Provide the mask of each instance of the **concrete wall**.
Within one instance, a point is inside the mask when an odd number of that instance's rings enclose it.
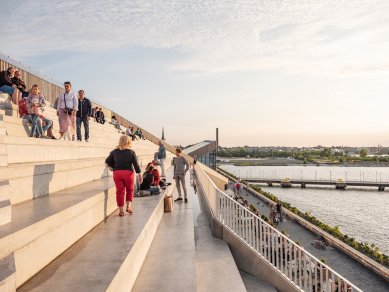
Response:
[[[236,263],[239,269],[254,276],[255,277],[270,284],[275,287],[278,291],[283,292],[283,291],[288,292],[299,291],[301,290],[297,287],[262,257],[250,248],[242,241],[231,232],[231,231],[224,227],[223,230],[223,240],[228,243]]]
[[[297,287],[292,284],[289,280],[262,257],[245,244],[242,240],[237,237],[217,220],[213,217],[204,192],[200,184],[198,183],[199,192],[198,193],[200,200],[201,207],[206,214],[209,221],[213,236],[221,239],[228,243],[229,246],[236,263],[239,269],[253,276],[274,286],[281,292],[285,291],[286,292],[300,291]]]

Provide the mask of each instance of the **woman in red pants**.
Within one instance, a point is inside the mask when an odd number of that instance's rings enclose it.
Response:
[[[116,194],[117,204],[120,210],[119,216],[124,216],[123,206],[124,208],[124,196],[125,194],[127,206],[126,211],[132,215],[131,203],[133,199],[134,189],[134,169],[137,174],[141,183],[142,178],[140,169],[135,152],[131,148],[131,141],[129,136],[124,135],[119,138],[119,144],[115,150],[111,151],[109,155],[105,162],[108,166],[113,169],[113,178],[115,183],[116,189]]]

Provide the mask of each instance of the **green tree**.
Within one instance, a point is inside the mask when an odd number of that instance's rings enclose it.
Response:
[[[363,148],[360,150],[360,157],[362,158],[366,158],[368,153],[367,149]]]

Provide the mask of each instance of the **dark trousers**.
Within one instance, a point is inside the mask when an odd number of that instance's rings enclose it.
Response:
[[[81,123],[85,124],[84,125],[85,133],[85,140],[88,140],[89,138],[89,124],[88,117],[77,117],[76,121],[77,131],[77,140],[82,140],[81,129]]]

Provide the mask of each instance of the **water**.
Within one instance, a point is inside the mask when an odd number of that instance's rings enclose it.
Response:
[[[322,221],[332,226],[339,225],[341,231],[349,236],[353,237],[357,240],[376,244],[384,253],[389,254],[389,189],[384,192],[379,192],[374,188],[352,188],[348,187],[346,191],[336,190],[332,187],[308,187],[305,189],[295,186],[289,189],[285,189],[278,187],[273,187],[261,186],[263,190],[273,193],[282,200],[290,203],[302,211],[309,212]],[[383,167],[378,167],[370,168],[366,167],[292,166],[251,166],[241,167],[230,165],[222,165],[221,168],[240,177],[297,178],[325,180],[331,179],[358,180],[380,181],[385,182],[389,181],[389,168]]]

